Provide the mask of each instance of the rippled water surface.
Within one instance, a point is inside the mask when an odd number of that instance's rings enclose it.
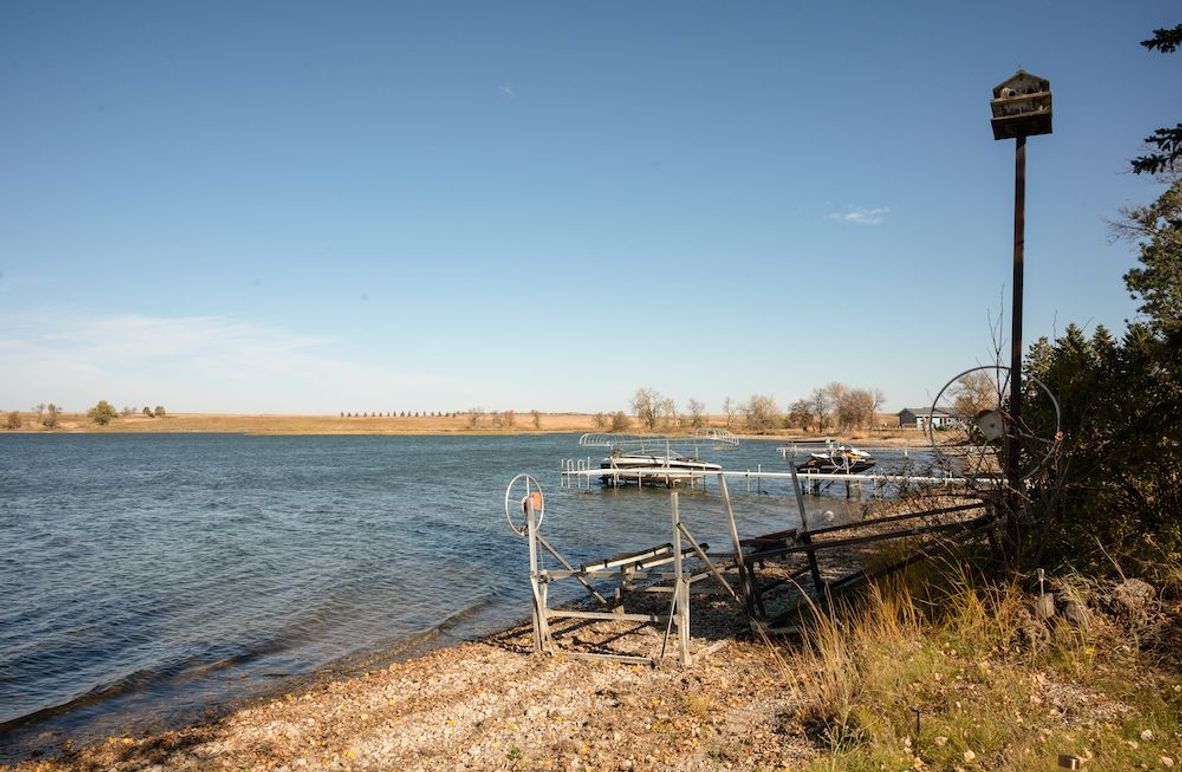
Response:
[[[668,541],[669,495],[665,491],[562,490],[557,470],[562,459],[587,455],[573,435],[492,437],[264,437],[195,434],[187,435],[0,435],[0,760],[42,747],[183,721],[332,665],[360,666],[397,655],[410,643],[441,634],[443,640],[475,635],[528,615],[525,543],[510,532],[503,515],[504,486],[518,471],[537,475],[547,491],[545,535],[574,562]],[[794,525],[798,519],[783,486],[734,483],[740,530],[752,534]],[[725,532],[716,491],[682,496],[683,515],[698,518],[695,536],[722,544]],[[704,453],[729,469],[786,468],[771,442],[749,442],[727,453]],[[809,506],[843,512],[844,499],[812,498]]]

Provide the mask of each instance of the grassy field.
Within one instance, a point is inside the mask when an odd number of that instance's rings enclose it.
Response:
[[[53,431],[37,424],[36,414],[27,413],[21,415],[23,425],[20,431],[101,432],[106,433],[135,432],[192,432],[305,435],[354,434],[434,434],[480,432],[528,432],[537,431],[574,432],[595,430],[592,415],[563,413],[540,415],[540,428],[535,428],[531,415],[517,415],[512,427],[494,427],[490,417],[485,416],[473,427],[470,415],[407,417],[356,417],[268,414],[223,414],[181,413],[155,418],[139,415],[120,417],[103,426],[95,424],[82,414],[63,414]]]
[[[541,413],[536,424],[530,413],[515,414],[512,426],[497,425],[491,415],[484,415],[473,425],[472,415],[403,417],[390,416],[349,417],[327,415],[239,414],[177,413],[158,418],[134,414],[113,419],[109,424],[100,426],[81,413],[62,413],[53,429],[40,425],[36,412],[21,412],[21,427],[16,432],[177,433],[198,432],[273,435],[374,435],[494,433],[568,432],[604,431],[595,425],[596,415],[585,413]],[[870,446],[907,445],[914,447],[927,444],[926,437],[920,431],[876,430],[845,434],[842,438]],[[780,439],[816,440],[816,436],[787,431],[771,436]],[[726,426],[725,416],[708,416],[708,426],[721,428]],[[731,431],[743,435],[742,417],[734,417]],[[879,416],[879,425],[887,425],[895,419],[893,413]]]

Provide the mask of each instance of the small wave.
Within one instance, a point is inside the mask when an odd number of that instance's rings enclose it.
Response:
[[[444,636],[462,623],[479,616],[481,612],[495,603],[495,595],[486,595],[446,616],[441,620],[428,626],[397,637],[376,650],[348,655],[335,659],[319,670],[323,675],[344,672],[362,672],[382,667],[394,662],[408,660],[451,642],[443,640]]]
[[[244,651],[227,656],[213,658],[197,655],[180,659],[154,667],[142,668],[108,683],[96,687],[68,701],[36,710],[30,713],[0,722],[0,735],[127,695],[167,686],[175,688],[210,675],[251,661],[287,650],[292,644],[282,639],[256,642]]]
[[[468,606],[454,612],[439,623],[434,626],[440,632],[453,628],[459,623],[468,619],[476,615],[480,611],[486,608],[492,604],[494,600],[493,596],[489,595],[481,598]]]

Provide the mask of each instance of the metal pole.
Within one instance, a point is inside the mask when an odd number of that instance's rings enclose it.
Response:
[[[527,491],[525,506],[527,525],[527,534],[529,549],[530,577],[533,600],[532,614],[534,651],[539,654],[547,650],[549,643],[549,635],[547,617],[546,587],[540,580],[538,546],[538,533],[533,500]]]
[[[1009,425],[1007,440],[1008,446],[1006,475],[1013,494],[1007,520],[1007,534],[1010,551],[1009,560],[1016,561],[1020,538],[1018,516],[1021,475],[1019,434],[1021,422],[1022,378],[1022,337],[1024,258],[1024,223],[1026,168],[1026,136],[1018,136],[1016,140],[1015,159],[1015,189],[1013,255],[1013,277]]]
[[[678,645],[680,660],[683,667],[690,665],[689,644],[689,623],[687,583],[683,573],[680,520],[678,492],[671,492],[673,533],[672,539],[674,558],[674,595],[673,610],[678,630]]]

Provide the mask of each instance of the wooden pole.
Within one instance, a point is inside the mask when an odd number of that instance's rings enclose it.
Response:
[[[1024,222],[1026,167],[1026,136],[1016,138],[1015,161],[1015,192],[1013,248],[1013,283],[1009,415],[1007,464],[1006,473],[1012,493],[1006,519],[1007,562],[1013,564],[1017,557],[1021,539],[1019,516],[1021,505],[1021,468],[1019,435],[1021,423],[1022,377],[1022,340],[1024,273]]]

